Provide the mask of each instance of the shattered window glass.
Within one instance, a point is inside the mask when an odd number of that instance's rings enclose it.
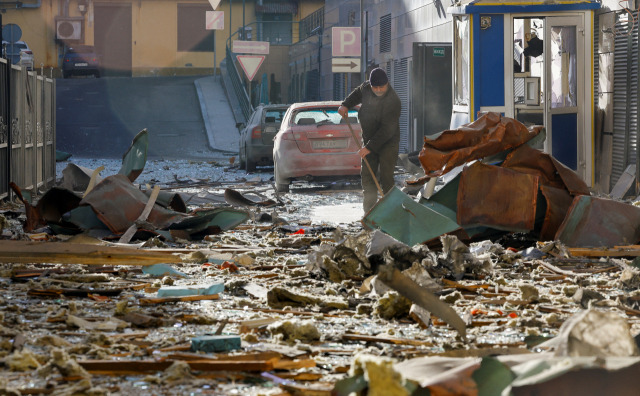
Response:
[[[469,23],[468,16],[454,16],[454,57],[455,61],[454,76],[454,105],[469,105],[469,71],[470,67],[469,58],[469,33],[468,29]]]
[[[551,80],[552,108],[569,107],[577,106],[577,57],[576,34],[576,26],[555,26],[551,28]]]
[[[304,110],[299,112],[294,115],[294,123],[299,125],[310,124],[339,124],[343,122],[343,119],[337,111],[337,108],[323,108]],[[358,118],[357,110],[350,110],[348,114],[350,124],[351,123],[359,123]]]

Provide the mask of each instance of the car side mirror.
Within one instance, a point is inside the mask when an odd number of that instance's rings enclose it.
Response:
[[[236,128],[240,130],[243,129],[244,129],[245,125],[244,123],[236,123]]]

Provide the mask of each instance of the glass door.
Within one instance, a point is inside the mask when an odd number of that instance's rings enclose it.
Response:
[[[583,130],[584,99],[585,91],[583,50],[584,52],[584,30],[581,17],[546,17],[546,24],[544,46],[546,76],[545,80],[546,112],[546,125],[547,138],[545,144],[545,151],[550,153],[558,160],[568,167],[582,173],[584,165],[584,160],[581,149],[584,145],[584,135],[579,132]]]

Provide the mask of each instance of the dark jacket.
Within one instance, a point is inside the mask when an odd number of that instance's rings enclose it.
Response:
[[[363,133],[363,137],[364,147],[377,154],[383,146],[390,143],[398,144],[400,139],[399,119],[401,111],[401,103],[399,97],[390,85],[386,93],[381,97],[376,96],[372,90],[369,81],[366,82],[355,88],[341,104],[350,109],[360,103],[359,118]]]

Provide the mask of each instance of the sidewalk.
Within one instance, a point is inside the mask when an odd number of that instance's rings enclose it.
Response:
[[[239,134],[233,113],[221,84],[221,76],[211,76],[198,79],[194,82],[196,88],[209,143],[211,149],[225,153],[234,154],[238,154],[239,144]]]

